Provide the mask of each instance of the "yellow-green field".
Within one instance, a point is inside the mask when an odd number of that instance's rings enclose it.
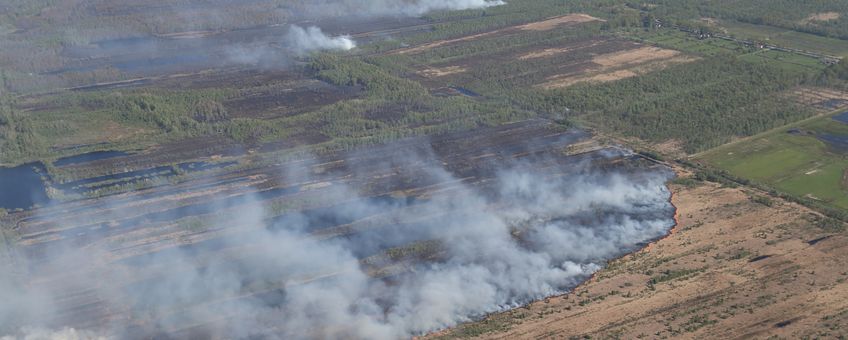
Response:
[[[839,150],[818,139],[815,134],[824,134],[848,136],[848,125],[831,119],[832,114],[771,131],[751,139],[717,148],[697,157],[700,161],[705,161],[736,176],[758,182],[792,194],[818,200],[836,207],[848,209],[848,187],[844,177],[848,164],[848,150]],[[797,129],[801,134],[793,134],[787,133],[791,129]]]

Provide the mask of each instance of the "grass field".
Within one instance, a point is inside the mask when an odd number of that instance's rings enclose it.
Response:
[[[753,139],[717,148],[698,157],[700,159],[729,172],[734,175],[768,185],[785,192],[822,201],[839,208],[848,208],[848,188],[843,180],[844,173],[848,167],[848,153],[832,148],[811,134],[823,134],[848,135],[848,125],[833,121],[829,115],[797,124],[791,127],[804,132],[804,135],[786,133],[790,127],[774,130]]]

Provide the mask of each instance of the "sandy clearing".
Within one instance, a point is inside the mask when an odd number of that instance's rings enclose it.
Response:
[[[518,26],[519,29],[523,30],[544,31],[553,29],[561,25],[568,24],[576,24],[597,21],[606,21],[586,14],[577,13],[575,14],[570,14],[562,16],[550,18],[546,20],[541,21]]]
[[[821,22],[836,20],[840,18],[841,14],[837,12],[822,12],[820,13],[816,13],[811,15],[803,20],[802,19],[802,23]]]
[[[642,63],[662,59],[668,59],[679,55],[682,53],[678,51],[649,46],[637,48],[638,49],[626,50],[598,56],[593,58],[593,62],[605,67],[615,67],[624,64]]]
[[[527,53],[518,57],[519,60],[525,60],[541,58],[548,57],[568,52],[575,49],[572,47],[564,47],[562,48],[550,48],[539,51],[535,51]]]
[[[468,70],[460,66],[448,66],[440,68],[432,67],[421,70],[417,72],[420,75],[429,78],[434,78],[446,76],[465,72]]]

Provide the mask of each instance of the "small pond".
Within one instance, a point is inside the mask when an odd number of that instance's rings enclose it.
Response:
[[[46,193],[45,186],[41,178],[41,173],[46,173],[43,164],[39,163],[31,163],[11,168],[5,167],[0,167],[0,207],[9,210],[29,208],[36,204],[43,205],[50,201]]]

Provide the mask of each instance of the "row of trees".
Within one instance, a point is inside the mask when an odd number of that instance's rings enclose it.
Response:
[[[0,95],[0,163],[16,163],[21,159],[37,157],[43,155],[47,148],[46,142],[38,134],[31,118],[18,112],[15,108],[16,99],[9,95]]]

